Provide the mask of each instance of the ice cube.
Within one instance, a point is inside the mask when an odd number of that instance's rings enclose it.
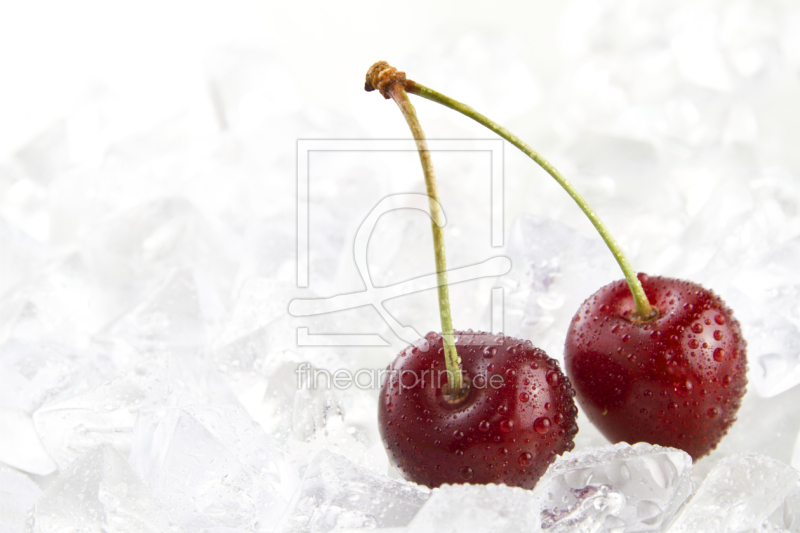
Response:
[[[56,465],[43,447],[29,414],[18,411],[0,408],[0,434],[7,436],[0,440],[0,461],[21,470],[38,475],[46,475],[56,471]]]
[[[136,425],[131,460],[136,469],[152,488],[155,495],[163,503],[174,520],[189,531],[208,528],[240,528],[257,531],[268,531],[283,512],[298,481],[296,471],[289,465],[286,455],[240,407],[228,406],[197,405],[178,409],[142,411]]]
[[[512,272],[500,279],[499,285],[505,289],[505,333],[524,339],[536,339],[536,345],[543,349],[552,357],[561,359],[563,352],[564,334],[575,312],[583,301],[602,286],[617,278],[613,258],[600,240],[583,237],[571,228],[546,218],[524,215],[515,221],[507,249],[507,253],[512,262]]]
[[[343,457],[326,451],[320,451],[306,471],[300,486],[294,495],[287,511],[275,527],[275,533],[319,533],[346,528],[359,528],[376,529],[402,527],[408,524],[430,495],[429,489],[410,483],[392,479],[355,465]],[[419,531],[412,527],[411,531]]]
[[[94,82],[87,90],[77,105],[41,132],[13,155],[13,160],[24,172],[26,176],[39,183],[47,184],[78,168],[97,166],[102,160],[103,152],[116,135],[122,134],[120,126],[130,126],[124,123],[125,114],[133,114],[130,108],[115,98],[107,88]],[[138,115],[142,115],[140,107]]]
[[[130,303],[125,288],[119,286],[111,287],[105,286],[94,274],[84,258],[77,252],[46,265],[9,291],[0,301],[0,339],[14,338],[38,341],[48,340],[82,348],[89,344],[91,336],[96,333],[114,317],[120,315]]]
[[[621,527],[626,531],[664,531],[692,490],[692,461],[689,455],[680,450],[642,443],[634,444],[620,443],[615,445],[580,450],[568,453],[556,459],[537,486],[544,526],[555,527],[555,531],[568,531],[580,524],[586,531],[604,527],[611,531]]]
[[[504,485],[466,485],[445,485],[431,491],[430,499],[425,503],[408,526],[408,532],[443,533],[457,533],[490,531],[494,533],[509,533],[521,531],[532,532],[541,531],[541,519],[535,493],[524,489],[508,487]]]
[[[542,528],[549,533],[576,532],[585,533],[601,531],[615,531],[625,528],[626,522],[617,516],[625,505],[627,501],[623,493],[606,484],[589,485],[581,489],[571,489],[574,502],[561,508],[545,509],[542,513]],[[653,503],[648,509],[648,515],[656,516],[661,510]]]
[[[60,468],[64,468],[82,453],[103,443],[109,443],[126,455],[130,450],[134,425],[140,410],[149,407],[178,406],[207,401],[209,392],[192,379],[194,374],[178,361],[150,359],[133,370],[87,391],[44,405],[33,414],[34,424],[44,446]]]
[[[0,216],[0,244],[5,252],[0,259],[0,296],[8,289],[41,267],[54,253],[49,247],[33,238],[10,223],[4,218]]]
[[[302,469],[306,467],[318,450],[325,449],[343,455],[355,463],[383,472],[389,463],[374,421],[377,408],[374,391],[380,384],[373,369],[368,369],[360,382],[354,379],[346,388],[337,388],[333,382],[337,371],[341,377],[357,375],[343,368],[330,371],[315,367],[291,351],[263,355],[254,361],[250,374],[229,372],[225,376],[239,401],[253,418],[278,442],[289,450],[294,462]],[[374,382],[366,381],[367,374]]]
[[[137,203],[95,218],[102,221],[85,230],[87,234],[82,243],[82,251],[95,278],[112,287],[124,287],[137,301],[174,271],[188,268],[206,273],[211,276],[218,289],[226,294],[231,289],[235,267],[230,258],[230,245],[223,230],[191,201],[182,195]]]
[[[695,494],[682,510],[669,530],[670,533],[698,532],[721,533],[752,531],[800,531],[797,505],[800,501],[800,472],[784,463],[757,453],[734,454],[721,460],[707,476]]]
[[[101,335],[116,342],[123,341],[129,344],[143,354],[173,351],[200,351],[205,344],[206,329],[196,281],[192,272],[188,270],[174,271],[146,300],[112,324]]]
[[[375,391],[382,385],[376,377],[382,365],[376,367],[374,349],[357,347],[299,346],[298,328],[312,326],[315,334],[339,334],[350,331],[335,327],[346,324],[343,318],[319,317],[289,317],[286,307],[297,289],[283,282],[253,278],[244,283],[232,312],[212,346],[211,358],[240,402],[254,419],[292,453],[293,458],[301,468],[305,467],[318,450],[324,448],[344,455],[358,464],[385,471],[387,461],[374,420],[376,409]],[[340,387],[334,385],[333,378],[337,373],[354,378]],[[365,370],[369,378],[356,383],[360,370]]]
[[[46,340],[24,339],[28,334],[21,334],[22,339],[12,338],[0,344],[0,407],[17,410],[31,414],[44,404],[85,390],[106,381],[117,369],[103,354],[97,346],[91,346],[85,349],[77,349],[65,344]],[[40,325],[33,317],[29,317],[34,324],[27,325]],[[23,315],[33,311],[29,308]],[[21,332],[17,329],[14,334]]]
[[[17,533],[24,530],[27,513],[33,506],[42,493],[41,488],[28,477],[21,473],[6,467],[0,466],[0,533]]]
[[[299,292],[293,284],[265,278],[249,278],[242,283],[229,315],[212,344],[212,351],[221,352],[217,357],[223,359],[226,364],[245,372],[250,371],[259,355],[257,349],[241,350],[246,339],[257,334],[272,323],[286,318],[289,301]],[[271,353],[296,347],[296,334],[292,330],[276,336],[275,342],[271,342],[266,347]],[[241,344],[239,348],[231,347],[235,343]],[[229,356],[237,356],[235,360],[230,360]]]
[[[297,221],[288,215],[274,214],[268,218],[248,220],[243,231],[243,238],[241,254],[240,275],[242,279],[261,278],[268,278],[286,281],[292,281],[296,279],[297,266],[296,261],[297,239],[294,233]]]
[[[721,460],[733,454],[748,452],[757,452],[786,463],[791,463],[795,439],[800,429],[800,412],[793,407],[800,402],[800,387],[794,387],[784,392],[765,399],[752,390],[747,393],[737,414],[737,420],[731,427],[716,448],[707,456],[697,461],[693,469],[694,475],[704,477]]]
[[[628,220],[639,211],[655,210],[660,216],[669,216],[682,206],[677,192],[670,180],[665,179],[655,146],[649,142],[611,135],[587,134],[573,141],[564,154],[575,171],[570,178],[585,195],[592,197],[592,206],[600,212],[612,217],[622,205],[628,209],[624,216]]]
[[[254,420],[259,423],[266,432],[282,444],[286,443],[292,433],[292,421],[294,401],[294,397],[298,389],[300,358],[291,352],[281,352],[272,356],[266,365],[255,364],[260,371],[258,376],[254,375],[246,380],[240,378],[235,380],[236,386],[233,388],[240,402]]]
[[[61,531],[151,532],[180,532],[179,528],[171,521],[162,507],[139,477],[134,472],[126,459],[110,445],[104,444],[88,451],[67,467],[37,501],[27,530],[31,533],[53,533]]]
[[[800,307],[797,303],[800,292],[800,279],[797,275],[795,266],[800,258],[800,238],[795,238],[776,246],[772,247],[738,267],[731,282],[731,297],[730,305],[737,309],[737,317],[741,322],[748,344],[748,354],[751,382],[761,397],[771,397],[790,389],[800,383],[800,358],[797,353],[800,345]]]
[[[293,316],[286,310],[296,298],[313,299],[315,295],[284,281],[262,278],[252,278],[244,281],[230,313],[211,344],[211,357],[217,368],[231,381],[233,390],[242,391],[253,386],[257,386],[263,372],[268,371],[273,360],[280,360],[282,352],[296,353],[302,360],[313,361],[314,367],[327,368],[332,372],[341,369],[356,371],[362,368],[384,367],[387,360],[386,354],[376,362],[376,351],[382,347],[364,346],[328,346],[330,339],[335,343],[344,334],[367,333],[372,335],[388,328],[373,309],[366,307],[311,315]],[[308,341],[301,338],[301,332],[308,335]]]
[[[312,374],[301,375],[299,385],[293,397],[291,438],[289,443],[296,461],[303,466],[317,450],[327,450],[340,454],[361,467],[367,467],[379,472],[385,472],[389,466],[383,443],[376,424],[377,402],[373,391],[362,390],[354,386],[344,390],[326,385],[332,373],[326,372],[316,376],[314,367],[308,369]]]
[[[732,3],[714,1],[701,3],[683,2],[675,3],[657,2],[633,6],[618,1],[599,5],[589,2],[576,2],[568,9],[563,33],[565,46],[576,54],[573,62],[566,63],[557,99],[563,102],[558,116],[564,138],[580,138],[602,131],[650,141],[678,157],[697,153],[698,147],[717,151],[721,144],[740,143],[753,144],[756,138],[758,119],[747,112],[742,100],[756,101],[755,94],[777,78],[782,68],[782,52],[777,22],[782,16],[783,7],[750,2]],[[671,157],[659,165],[663,170],[675,165]],[[691,151],[675,150],[681,146],[691,147]],[[648,196],[639,196],[638,201],[648,201]]]

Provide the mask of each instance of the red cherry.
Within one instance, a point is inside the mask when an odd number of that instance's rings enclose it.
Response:
[[[407,347],[389,367],[379,401],[379,427],[391,461],[407,479],[431,487],[436,487],[446,483],[495,483],[532,488],[556,456],[574,447],[573,438],[577,431],[574,392],[556,362],[529,342],[494,333],[455,332],[462,373],[469,389],[463,397],[455,399],[448,395],[448,385],[441,334],[431,332],[415,345]]]
[[[635,443],[640,441],[683,449],[696,460],[713,450],[732,424],[746,389],[746,344],[742,337],[739,324],[723,301],[710,291],[692,282],[638,274],[649,301],[659,312],[656,318],[644,322],[635,320],[635,303],[625,280],[616,281],[602,288],[584,302],[572,320],[565,343],[565,368],[576,389],[579,403],[589,418],[610,441]]]

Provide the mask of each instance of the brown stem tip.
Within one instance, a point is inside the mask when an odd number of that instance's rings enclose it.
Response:
[[[407,82],[405,72],[399,71],[394,67],[390,66],[387,61],[378,61],[371,66],[366,75],[365,88],[367,92],[378,90],[386,99],[390,99],[389,90],[394,83],[398,82],[403,85]]]

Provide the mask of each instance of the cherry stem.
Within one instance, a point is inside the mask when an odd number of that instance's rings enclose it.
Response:
[[[448,396],[460,397],[463,393],[463,385],[460,364],[461,360],[457,353],[452,323],[446,263],[444,237],[442,227],[446,224],[439,199],[438,188],[430,153],[424,132],[417,117],[415,109],[409,99],[403,84],[404,74],[397,71],[384,62],[377,62],[369,71],[365,88],[369,91],[378,88],[385,97],[393,99],[403,114],[415,140],[424,175],[429,204],[437,277],[439,309],[448,379]],[[382,75],[386,78],[379,86],[377,79]],[[370,82],[371,76],[375,76],[376,82],[374,87]]]
[[[643,320],[648,320],[656,316],[657,311],[653,309],[634,270],[631,266],[618,244],[596,213],[568,179],[561,174],[552,164],[511,132],[475,110],[469,106],[413,81],[409,80],[404,80],[406,91],[442,105],[459,112],[491,130],[512,144],[529,157],[555,179],[572,198],[589,219],[605,242],[621,268],[634,298],[637,316]]]

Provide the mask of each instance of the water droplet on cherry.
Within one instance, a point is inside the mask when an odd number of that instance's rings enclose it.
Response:
[[[535,420],[534,425],[534,430],[539,434],[543,435],[549,432],[551,426],[551,422],[549,418],[545,417],[540,417]]]

